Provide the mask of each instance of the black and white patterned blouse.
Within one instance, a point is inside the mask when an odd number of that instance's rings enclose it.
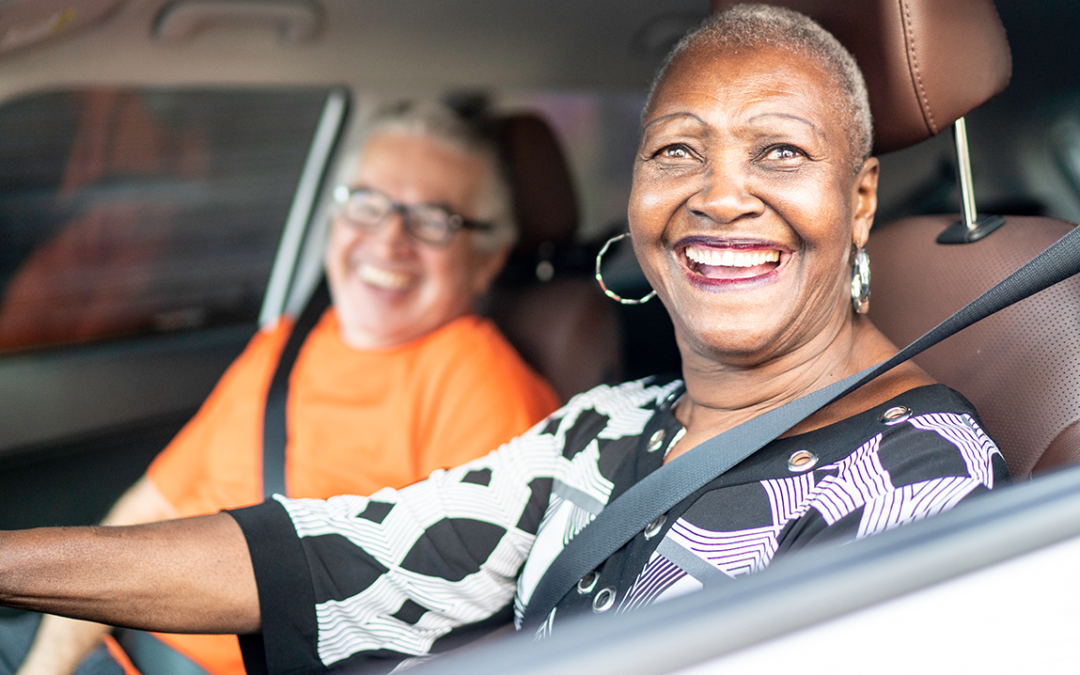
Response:
[[[602,386],[578,396],[544,422],[485,457],[403,489],[381,491],[370,497],[340,496],[325,501],[284,499],[233,512],[247,538],[258,583],[263,634],[240,638],[250,673],[315,672],[382,659],[379,670],[390,671],[401,661],[450,649],[483,629],[510,621],[510,606],[518,622],[540,578],[563,547],[613,499],[663,464],[664,453],[684,431],[670,410],[684,384],[647,379],[614,387]],[[664,600],[766,568],[774,557],[818,544],[858,539],[931,516],[1008,481],[1007,469],[993,441],[983,432],[969,403],[947,387],[936,385],[910,390],[881,406],[819,430],[775,441],[673,508],[586,577],[552,610],[539,633],[557,630],[558,618],[587,610],[621,612]]]

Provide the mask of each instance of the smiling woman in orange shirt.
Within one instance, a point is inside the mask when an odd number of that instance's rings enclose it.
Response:
[[[338,203],[326,256],[327,279],[333,302],[304,339],[288,377],[285,423],[287,435],[284,477],[289,497],[325,498],[339,494],[369,494],[385,487],[398,488],[480,456],[523,432],[558,407],[558,398],[547,384],[525,364],[492,323],[475,315],[473,305],[502,267],[516,236],[510,192],[493,144],[472,125],[443,108],[431,105],[401,107],[373,119],[349,156],[344,183],[334,190]],[[262,501],[264,412],[271,383],[294,324],[287,318],[256,336],[225,374],[200,410],[105,518],[105,524],[120,525],[211,513]],[[66,675],[106,632],[107,627],[47,616],[18,675]],[[244,671],[236,636],[160,635],[156,637],[213,675],[242,675]],[[119,672],[120,665],[100,656],[92,673]],[[126,660],[111,640],[108,648],[121,664]]]

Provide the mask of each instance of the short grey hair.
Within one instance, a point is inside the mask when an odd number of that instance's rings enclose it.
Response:
[[[370,138],[385,133],[399,133],[430,138],[471,156],[482,158],[490,167],[481,192],[476,219],[493,224],[492,230],[485,232],[476,231],[472,233],[478,249],[491,252],[513,245],[518,237],[518,226],[515,218],[512,191],[506,166],[494,137],[485,127],[482,120],[467,119],[445,105],[431,101],[408,101],[381,108],[363,122],[342,151],[338,174],[338,184],[347,184],[352,180],[359,159]]]
[[[841,112],[847,117],[846,126],[855,172],[871,154],[873,139],[873,126],[865,80],[854,58],[833,35],[807,16],[790,9],[764,4],[743,4],[706,18],[701,25],[683,37],[669,53],[653,81],[646,101],[645,112],[651,108],[657,89],[680,56],[696,48],[777,49],[812,58],[831,76],[842,95],[840,99]]]

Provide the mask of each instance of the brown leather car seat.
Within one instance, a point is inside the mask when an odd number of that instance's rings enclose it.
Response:
[[[621,373],[621,341],[616,308],[600,291],[592,277],[560,264],[562,253],[572,248],[579,222],[577,200],[572,177],[558,141],[548,123],[533,113],[518,113],[499,118],[496,130],[510,175],[520,235],[506,270],[494,285],[485,302],[485,313],[492,318],[519,352],[550,383],[563,400],[603,382],[617,381]]]
[[[1011,75],[1011,58],[1005,32],[991,0],[777,0],[772,3],[791,7],[816,19],[852,51],[865,74],[875,123],[875,154],[909,147],[938,133],[1004,89]],[[998,442],[1015,479],[1080,461],[1080,304],[1080,279],[1074,277],[958,334],[915,359],[931,376],[963,393],[976,405],[988,430]],[[907,344],[1050,245],[1073,227],[1071,223],[1043,218],[1005,216],[1005,224],[976,242],[957,245],[936,243],[937,236],[959,218],[955,215],[910,218],[875,226],[867,248],[872,263],[871,318],[899,347]],[[736,3],[714,0],[714,12]]]
[[[1080,457],[1080,311],[1080,279],[1073,277],[969,328],[915,359],[934,377],[965,394],[976,405],[988,429],[1003,451],[1015,478],[1077,462]],[[937,244],[935,238],[950,222],[945,216],[906,219],[885,225],[873,234],[867,248],[872,260],[873,285],[870,317],[896,344],[907,344],[1056,241],[1074,226],[1069,223],[1045,218],[1009,217],[999,230],[977,242],[959,246]]]

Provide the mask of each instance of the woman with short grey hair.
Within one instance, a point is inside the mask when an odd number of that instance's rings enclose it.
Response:
[[[716,477],[686,494],[642,494],[641,489],[705,453],[750,451],[707,441],[887,359],[898,351],[867,319],[868,275],[864,246],[875,214],[878,161],[868,156],[869,118],[841,46],[805,18],[788,10],[748,6],[715,16],[680,43],[657,80],[643,115],[628,214],[634,252],[654,291],[630,304],[659,298],[671,316],[682,358],[682,378],[651,378],[585,392],[530,431],[483,458],[397,491],[384,490],[368,498],[344,496],[322,502],[283,499],[157,530],[131,531],[117,545],[96,545],[94,532],[6,535],[0,548],[43,562],[48,581],[26,580],[28,566],[0,563],[0,586],[40,606],[181,630],[196,626],[239,632],[250,670],[290,673],[365,665],[387,672],[400,662],[427,657],[470,635],[509,621],[539,637],[561,630],[567,616],[626,612],[719,584],[731,584],[805,548],[850,542],[936,515],[1010,480],[1000,453],[967,401],[909,362],[817,411]],[[146,601],[85,603],[74,548],[126,562],[153,555],[156,565],[178,570]],[[675,503],[624,540],[596,535],[597,519],[626,513],[631,493],[639,503]],[[187,561],[214,554],[221,561],[207,578],[185,585],[185,572],[205,567]],[[124,591],[117,565],[98,572],[94,585]],[[575,549],[588,560],[579,574],[570,575],[563,553]]]

